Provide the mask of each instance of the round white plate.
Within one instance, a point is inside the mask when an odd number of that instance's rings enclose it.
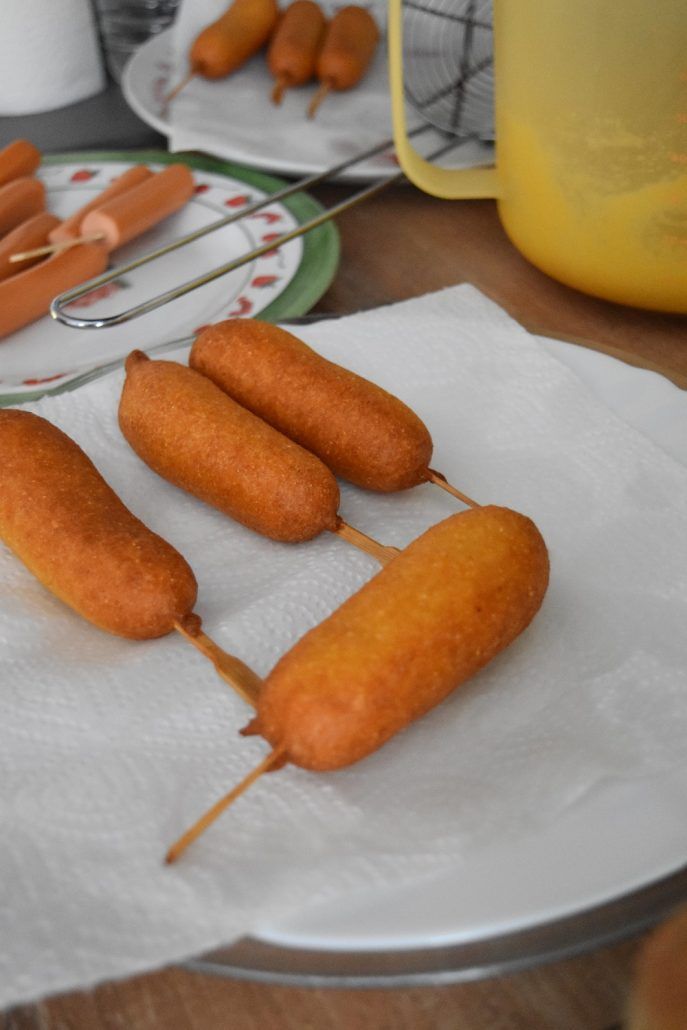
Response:
[[[687,895],[687,819],[675,820],[675,811],[687,796],[686,769],[632,782],[608,782],[567,811],[551,827],[516,841],[503,838],[417,889],[359,892],[342,903],[313,906],[296,916],[261,927],[260,935],[187,964],[205,972],[288,983],[371,986],[448,982],[513,969],[575,953],[620,938],[651,924]],[[541,342],[576,373],[599,399],[687,468],[687,394],[658,374],[639,369],[582,347],[547,339]]]
[[[391,137],[391,116],[385,50],[382,44],[370,71],[356,89],[328,97],[314,121],[307,121],[305,111],[314,86],[290,91],[279,108],[270,103],[271,79],[262,54],[226,80],[192,82],[173,104],[176,129],[183,130],[183,149],[193,149],[258,168],[297,176],[322,172]],[[170,29],[152,38],[133,54],[123,73],[121,86],[126,100],[140,118],[162,134],[172,137],[171,106],[165,110],[164,97],[175,86]],[[388,151],[354,166],[338,178],[370,182],[399,172],[393,152]],[[494,152],[490,144],[469,141],[441,162],[454,167],[490,163]],[[415,140],[419,152],[427,156],[447,143],[444,136],[430,128]]]
[[[201,325],[234,315],[258,315],[269,320],[300,315],[310,309],[331,282],[338,263],[338,237],[331,222],[129,324],[97,330],[73,329],[46,317],[0,341],[0,407],[75,387],[104,366],[125,356],[143,337],[153,346],[188,337]],[[72,304],[71,311],[93,317],[116,313],[217,266],[259,246],[321,212],[321,206],[304,194],[298,194],[283,203],[274,203],[240,221],[224,227],[121,278]],[[184,208],[113,255],[119,265],[275,192],[284,184],[267,176],[206,159],[182,158],[194,171],[196,193]],[[177,159],[159,152],[67,154],[48,158],[37,173],[47,188],[47,209],[64,218],[98,195],[110,182],[134,163],[146,163],[154,171]]]

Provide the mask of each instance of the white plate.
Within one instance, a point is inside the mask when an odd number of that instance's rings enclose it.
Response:
[[[619,937],[651,922],[687,893],[687,820],[674,824],[675,799],[687,797],[686,769],[631,783],[606,783],[545,830],[517,840],[503,839],[455,864],[455,868],[415,889],[372,890],[348,897],[346,904],[321,904],[293,917],[263,926],[258,937],[188,964],[206,972],[290,983],[383,984],[436,983],[472,977],[573,953]],[[658,374],[639,369],[582,347],[542,338],[553,355],[572,369],[601,401],[687,467],[687,394]]]
[[[264,927],[257,947],[250,941],[189,964],[210,973],[250,976],[295,983],[423,983],[468,978],[496,968],[515,968],[536,959],[574,952],[598,941],[601,926],[609,940],[635,928],[629,906],[619,907],[604,924],[578,918],[561,925],[561,933],[547,945],[540,936],[519,939],[519,955],[494,948],[493,935],[507,935],[577,915],[641,889],[683,868],[687,859],[687,820],[667,833],[661,798],[687,795],[687,769],[679,774],[632,786],[610,784],[600,794],[578,806],[545,833],[496,846],[425,885],[421,893],[393,890],[384,895],[378,890],[349,899],[346,907],[325,905],[286,922]],[[542,340],[554,356],[569,366],[606,405],[687,467],[687,394],[663,377],[583,347],[548,339]],[[639,922],[644,924],[670,904],[671,894],[657,890],[643,906]],[[552,855],[575,854],[575,864],[552,862]],[[370,951],[385,956],[381,963],[370,959]],[[681,892],[687,891],[687,882],[681,877]],[[596,848],[585,849],[596,837]]]
[[[297,316],[308,310],[330,283],[338,263],[338,239],[335,227],[330,223],[208,284],[132,323],[100,330],[79,330],[57,323],[47,316],[0,341],[0,405],[15,403],[75,386],[94,370],[127,354],[141,336],[154,345],[190,336],[200,325],[233,315],[257,315],[269,319]],[[189,268],[196,276],[266,242],[271,234],[283,233],[323,210],[315,201],[301,193],[282,204],[275,203],[241,221],[223,227],[197,241],[131,273],[73,304],[71,311],[86,311],[89,317],[116,313],[191,278]],[[116,263],[122,264],[184,234],[190,232],[275,191],[283,184],[265,176],[202,159],[183,159],[193,167],[197,193],[183,209],[115,254]],[[47,208],[65,218],[98,194],[111,181],[134,163],[132,154],[102,153],[49,157],[37,173],[47,187]],[[155,171],[171,160],[168,154],[135,154],[135,163],[145,162]]]
[[[176,101],[175,118],[184,130],[184,149],[194,149],[259,168],[296,176],[321,172],[392,136],[385,51],[382,45],[370,72],[356,89],[329,97],[317,118],[310,124],[303,115],[312,89],[291,90],[279,108],[270,103],[271,79],[261,54],[228,80],[192,82],[187,93],[194,101],[187,119],[182,118],[187,96]],[[174,85],[171,38],[171,29],[152,38],[136,51],[125,68],[121,85],[126,100],[140,118],[163,135],[171,136],[172,126],[162,100]],[[394,155],[388,152],[355,166],[339,178],[370,182],[399,172]],[[452,161],[442,160],[453,167],[489,163],[494,153],[490,144],[469,141],[460,147]],[[446,142],[444,137],[429,128],[417,142],[418,150],[426,156]],[[205,130],[216,127],[213,111],[222,111],[222,139]]]

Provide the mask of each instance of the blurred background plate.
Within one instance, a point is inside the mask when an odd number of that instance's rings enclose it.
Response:
[[[42,395],[75,388],[136,347],[144,350],[191,336],[201,325],[233,316],[257,316],[269,320],[299,316],[308,311],[328,287],[336,271],[339,254],[338,232],[331,221],[310,232],[132,323],[98,330],[73,329],[45,317],[4,339],[0,346],[0,406],[28,401]],[[158,169],[171,162],[182,160],[193,168],[197,192],[188,204],[180,211],[115,253],[113,263],[122,264],[282,188],[283,183],[271,177],[208,159],[141,151],[54,155],[45,159],[38,174],[47,187],[47,209],[64,218],[95,197],[112,180],[136,162]],[[218,266],[317,215],[323,208],[314,200],[302,192],[222,228],[119,279],[75,302],[72,309],[92,317],[110,315]]]

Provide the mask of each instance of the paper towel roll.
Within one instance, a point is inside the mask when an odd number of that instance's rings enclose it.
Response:
[[[105,87],[105,76],[93,12],[89,0],[2,0],[0,39],[0,115],[17,115],[52,110],[92,96]]]

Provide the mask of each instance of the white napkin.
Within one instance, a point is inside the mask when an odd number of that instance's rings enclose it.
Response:
[[[237,737],[248,710],[199,655],[176,636],[139,644],[113,638],[89,626],[52,597],[0,546],[0,821],[0,1006],[141,971],[208,950],[326,901],[346,901],[358,888],[416,884],[489,848],[542,830],[610,779],[629,782],[680,768],[687,756],[687,700],[684,690],[687,615],[686,470],[597,402],[579,380],[495,305],[466,285],[402,304],[302,329],[302,336],[319,350],[397,393],[427,421],[435,440],[434,465],[477,500],[505,504],[533,516],[550,547],[553,578],[542,610],[526,633],[467,686],[372,757],[347,770],[319,776],[290,767],[263,779],[173,867],[162,866],[165,849],[189,823],[267,752],[263,741]],[[375,564],[330,535],[296,547],[263,540],[157,478],[132,453],[116,428],[121,372],[70,393],[29,406],[76,438],[131,509],[187,556],[200,580],[199,610],[209,634],[264,675],[290,644],[375,573]],[[341,512],[353,524],[389,544],[402,545],[459,506],[430,485],[393,496],[376,496],[344,485]]]
[[[19,115],[52,110],[87,98],[100,92],[105,86],[104,67],[92,8],[90,0],[2,0],[0,36],[0,115]]]

